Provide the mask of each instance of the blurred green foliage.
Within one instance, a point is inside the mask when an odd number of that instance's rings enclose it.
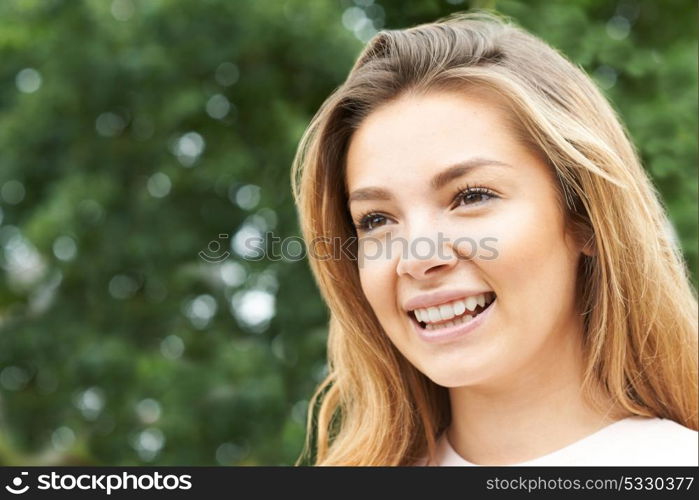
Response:
[[[249,0],[11,0],[0,3],[0,418],[0,464],[102,464],[129,465],[292,464],[302,448],[306,402],[323,373],[326,312],[304,261],[253,258],[241,245],[245,235],[271,231],[281,239],[299,234],[288,181],[292,156],[302,132],[319,105],[344,78],[365,41],[377,29],[407,27],[472,7],[495,7],[552,44],[596,78],[624,119],[671,215],[696,284],[697,244],[697,44],[695,4],[679,0],[486,1],[296,0],[260,2]]]

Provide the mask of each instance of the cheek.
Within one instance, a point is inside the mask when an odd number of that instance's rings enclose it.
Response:
[[[560,309],[565,303],[573,300],[576,268],[575,253],[566,245],[563,229],[563,222],[556,209],[528,204],[520,204],[490,221],[487,230],[483,232],[483,236],[495,238],[488,246],[496,249],[497,255],[493,260],[480,260],[479,265],[493,281],[491,285],[502,294],[504,308],[525,311],[529,317],[540,316],[536,313],[548,314],[550,309]]]
[[[364,251],[360,251],[358,255],[358,263],[360,283],[366,298],[380,322],[385,327],[395,309],[395,264],[383,255],[377,255],[371,251],[371,247],[367,245]]]

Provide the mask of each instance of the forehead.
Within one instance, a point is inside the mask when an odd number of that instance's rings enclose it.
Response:
[[[479,96],[450,92],[440,92],[423,95],[406,95],[384,105],[373,112],[364,120],[352,137],[348,148],[346,182],[350,190],[356,186],[384,181],[388,182],[407,172],[412,176],[431,175],[441,166],[455,164],[471,157],[495,158],[508,163],[516,162],[519,157],[532,154],[517,139],[516,132],[503,105],[494,100]]]

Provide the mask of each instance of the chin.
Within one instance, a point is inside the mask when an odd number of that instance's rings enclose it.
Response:
[[[484,382],[485,378],[482,374],[478,375],[471,370],[465,370],[462,366],[451,369],[445,369],[442,367],[420,371],[436,384],[443,387],[452,388],[477,385]]]

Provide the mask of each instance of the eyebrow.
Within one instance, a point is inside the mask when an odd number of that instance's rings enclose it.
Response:
[[[505,163],[498,160],[476,157],[457,163],[446,168],[434,176],[430,182],[432,189],[436,191],[442,188],[455,179],[459,178],[467,173],[486,166],[491,166],[513,168],[510,164]],[[355,190],[349,196],[348,201],[348,205],[355,201],[369,201],[378,200],[387,201],[392,199],[392,194],[386,189],[379,187],[368,187]]]

